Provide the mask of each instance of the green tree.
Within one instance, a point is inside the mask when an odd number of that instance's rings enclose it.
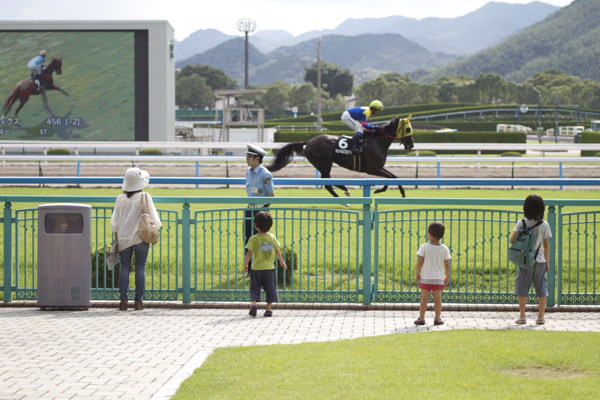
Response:
[[[322,89],[327,90],[333,98],[339,94],[346,95],[351,95],[353,84],[353,76],[349,69],[342,69],[338,65],[325,62],[321,62],[321,79]],[[305,68],[304,82],[311,83],[316,87],[318,86],[317,81],[318,66],[316,62],[313,65]]]
[[[292,87],[289,93],[289,105],[293,107],[298,107],[298,111],[301,113],[307,113],[314,109],[317,103],[318,97],[317,90],[311,83],[305,83],[301,85],[296,85]]]
[[[176,80],[196,74],[205,79],[207,85],[213,90],[234,89],[238,89],[239,85],[237,81],[229,76],[221,69],[205,65],[186,65],[182,70],[177,73]]]
[[[287,106],[289,97],[288,94],[291,89],[291,85],[277,80],[272,84],[261,87],[267,91],[263,94],[262,99],[265,109],[273,113],[282,113]]]
[[[507,86],[503,76],[491,73],[489,74],[482,74],[475,80],[474,89],[479,91],[481,96],[480,103],[489,104],[495,104],[502,103],[507,94]]]
[[[210,87],[206,83],[205,79],[193,73],[192,75],[178,79],[176,83],[176,104],[181,108],[201,109],[207,107],[214,107],[214,94]]]

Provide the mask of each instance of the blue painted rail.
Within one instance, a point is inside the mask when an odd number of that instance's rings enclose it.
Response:
[[[569,178],[549,179],[525,179],[521,178],[501,179],[440,178],[424,179],[409,178],[405,179],[342,179],[290,178],[274,178],[273,183],[277,186],[301,186],[332,185],[359,186],[363,188],[363,197],[371,197],[371,191],[374,187],[387,185],[391,187],[398,185],[407,186],[462,186],[468,187],[491,186],[574,186],[600,186],[600,179],[573,179]],[[68,184],[72,185],[85,184],[122,184],[123,177],[0,177],[0,184]],[[162,185],[168,184],[205,185],[245,185],[245,178],[206,178],[184,177],[152,177],[151,183]]]

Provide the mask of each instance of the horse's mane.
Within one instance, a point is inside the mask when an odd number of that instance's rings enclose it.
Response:
[[[392,127],[394,128],[394,131],[397,127],[400,119],[400,117],[393,117],[382,129],[387,131],[387,130]]]
[[[47,69],[53,67],[61,61],[62,61],[62,57],[60,56],[56,56],[52,58],[50,62],[46,68]]]

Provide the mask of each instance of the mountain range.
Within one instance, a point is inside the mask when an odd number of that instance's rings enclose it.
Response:
[[[401,16],[394,16],[379,18],[354,18],[348,19],[334,29],[326,29],[318,31],[311,31],[295,36],[284,30],[267,30],[259,31],[249,36],[249,40],[261,53],[268,53],[282,46],[291,46],[320,36],[331,35],[357,36],[367,34],[376,34],[395,33],[419,44],[431,52],[441,52],[449,54],[468,55],[492,46],[550,15],[560,8],[544,3],[536,1],[526,4],[512,4],[491,2],[476,10],[463,16],[454,18],[425,18],[420,20]],[[205,51],[237,36],[228,35],[214,29],[197,30],[181,42],[176,42],[175,53],[175,61],[180,61]]]
[[[407,72],[421,68],[429,68],[446,64],[454,60],[456,56],[430,52],[418,44],[409,40],[398,34],[367,34],[358,36],[329,35],[322,37],[321,56],[323,60],[357,72],[366,70],[375,71],[375,76],[383,72]],[[249,44],[249,80],[252,84],[261,85],[272,83],[277,79],[293,84],[302,83],[304,76],[304,67],[316,62],[317,39],[311,39],[292,46],[284,46],[263,55],[254,45]],[[202,53],[176,63],[177,69],[189,64],[196,65],[208,65],[222,69],[229,75],[240,82],[244,82],[244,38],[234,38]]]
[[[473,55],[459,59],[447,65],[428,71],[417,71],[411,74],[413,78],[423,82],[431,82],[442,75],[467,75],[476,77],[483,73],[495,73],[513,82],[522,82],[539,72],[550,69],[559,69],[570,75],[586,79],[600,80],[600,69],[598,65],[600,58],[600,0],[575,0],[570,4],[537,23],[497,45]]]

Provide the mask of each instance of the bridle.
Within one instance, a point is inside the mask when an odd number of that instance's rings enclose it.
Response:
[[[401,119],[403,120],[399,120],[398,125],[396,132],[396,136],[393,136],[386,133],[382,130],[376,128],[376,131],[392,139],[393,140],[404,141],[404,137],[402,137],[398,138],[398,134],[401,132],[403,127],[406,123],[406,119]]]

